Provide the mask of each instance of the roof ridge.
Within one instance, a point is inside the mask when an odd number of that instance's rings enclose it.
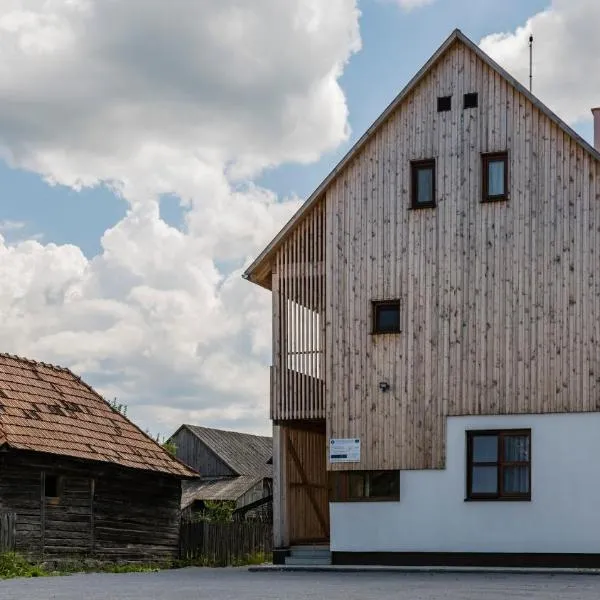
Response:
[[[0,352],[0,357],[7,358],[35,366],[39,365],[45,367],[62,372],[68,372],[74,375],[69,368],[58,365],[37,360],[6,352]]]

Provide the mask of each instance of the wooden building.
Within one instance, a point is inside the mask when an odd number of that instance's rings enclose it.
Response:
[[[273,351],[271,413],[274,425],[274,502],[276,546],[283,550],[310,540],[330,543],[333,562],[484,564],[600,564],[597,461],[600,442],[600,154],[457,29],[450,36],[367,131],[244,274],[247,279],[273,292]],[[600,111],[596,111],[596,138],[600,144]]]
[[[183,519],[191,519],[196,514],[204,510],[206,501],[220,502],[224,501],[235,502],[235,510],[234,517],[241,520],[248,519],[272,520],[272,438],[268,437],[184,424],[169,438],[176,448],[176,457],[201,474],[201,480],[183,482],[183,490],[181,503]]]
[[[114,561],[158,561],[177,557],[180,519],[181,481],[198,477],[196,473],[173,457],[69,370],[5,354],[0,354],[0,512],[16,513],[16,550],[32,558],[90,557]]]

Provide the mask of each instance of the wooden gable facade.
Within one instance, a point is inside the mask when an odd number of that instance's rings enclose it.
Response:
[[[274,471],[276,544],[326,537],[328,471],[445,469],[447,416],[568,413],[599,411],[600,361],[600,274],[596,266],[600,239],[600,154],[459,31],[454,32],[346,156],[246,272],[245,278],[272,291],[273,315],[272,417],[274,422]],[[491,153],[507,153],[507,199],[483,203],[483,164]],[[435,163],[435,207],[412,207],[411,163],[426,160]],[[373,333],[373,301],[400,301],[400,331],[392,334]],[[360,461],[332,464],[326,459],[329,439],[352,438],[361,440]],[[450,97],[449,106],[438,106],[438,99]]]

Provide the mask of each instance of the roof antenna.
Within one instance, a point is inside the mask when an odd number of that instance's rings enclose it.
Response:
[[[533,69],[533,43],[534,39],[532,33],[529,38],[529,90],[532,94]]]

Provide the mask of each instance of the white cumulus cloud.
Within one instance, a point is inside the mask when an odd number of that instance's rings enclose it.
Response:
[[[600,21],[600,3],[596,0],[553,0],[547,9],[534,15],[514,31],[491,34],[480,41],[481,48],[512,74],[524,85],[528,87],[529,69],[529,57],[528,40],[530,35],[534,34],[534,67],[533,92],[560,116],[570,123],[591,119],[591,108],[600,105],[600,50],[600,37],[597,32]]]
[[[0,155],[12,166],[36,172],[50,182],[77,188],[106,184],[128,204],[127,215],[104,233],[99,255],[87,258],[77,246],[46,244],[33,240],[9,241],[0,234],[0,349],[73,367],[106,395],[130,404],[130,414],[143,425],[168,433],[184,420],[265,432],[267,426],[270,295],[240,279],[243,268],[300,204],[296,198],[282,199],[252,182],[263,169],[287,161],[310,162],[349,137],[347,104],[338,80],[351,54],[360,48],[356,0],[256,0],[250,3],[239,0],[143,0],[2,0],[0,14]],[[184,208],[185,220],[179,229],[160,219],[160,196],[176,195]]]

